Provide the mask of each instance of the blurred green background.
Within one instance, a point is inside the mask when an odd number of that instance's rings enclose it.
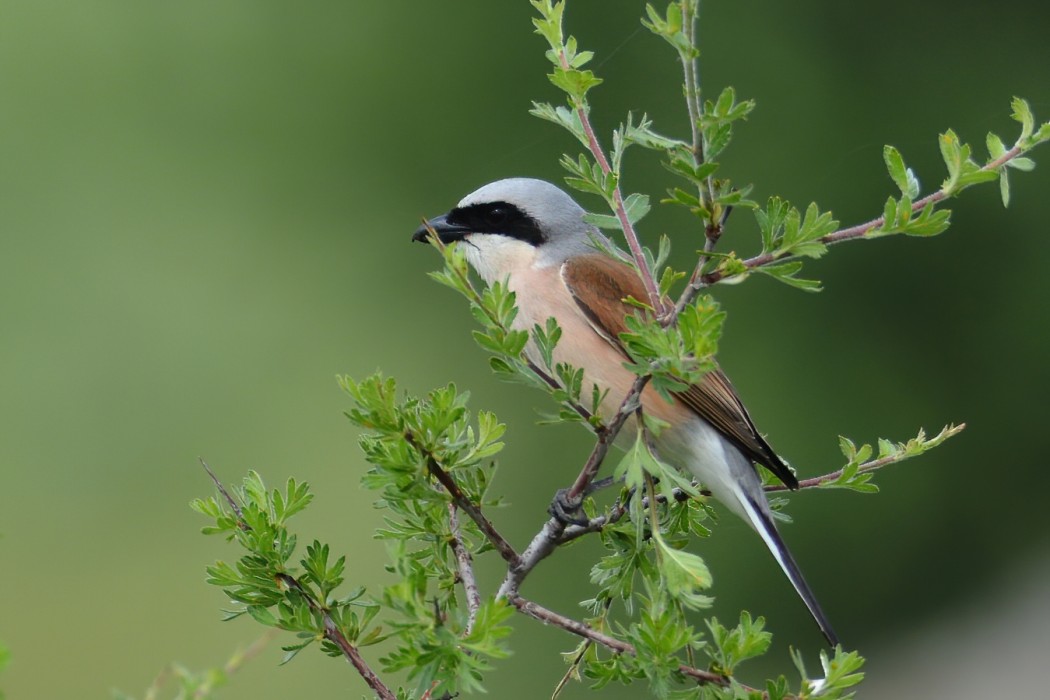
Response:
[[[204,584],[204,564],[236,554],[221,541],[203,538],[187,501],[212,491],[196,460],[203,455],[227,482],[255,467],[274,485],[291,475],[311,482],[319,496],[298,530],[348,552],[351,579],[380,589],[384,550],[370,535],[381,519],[358,484],[364,469],[334,376],[382,369],[415,393],[452,380],[473,391],[473,407],[495,410],[511,427],[495,488],[514,497],[496,519],[516,544],[525,542],[590,446],[582,431],[533,425],[543,396],[490,377],[462,301],[425,277],[438,264],[434,251],[408,242],[421,216],[441,213],[476,186],[512,174],[559,180],[558,156],[576,147],[565,133],[526,114],[531,100],[556,100],[527,2],[386,3],[241,1],[160,3],[57,1],[0,3],[0,638],[14,654],[0,685],[13,698],[107,697],[111,687],[139,694],[172,659],[196,668],[217,665],[260,632],[250,622],[219,623],[222,595]],[[1004,212],[994,185],[969,192],[955,206],[953,230],[934,240],[893,239],[843,246],[807,268],[827,289],[811,296],[761,278],[715,291],[730,313],[721,360],[774,445],[807,477],[838,466],[837,434],[868,442],[966,420],[969,430],[936,452],[880,474],[881,496],[810,492],[794,498],[785,535],[844,640],[870,657],[868,697],[934,696],[986,682],[1020,691],[1049,641],[1046,576],[1050,537],[1040,500],[1050,483],[1043,446],[1049,344],[1044,292],[1050,162],[1014,176],[1013,205]],[[943,177],[935,135],[950,126],[981,153],[988,128],[1013,139],[1008,100],[1024,95],[1042,119],[1050,118],[1050,10],[1033,0],[985,3],[706,2],[702,15],[703,81],[711,92],[729,83],[760,105],[722,162],[737,183],[754,182],[757,200],[780,193],[800,206],[816,199],[847,225],[874,217],[893,188],[882,167],[881,146],[896,144],[929,192]],[[627,110],[648,112],[662,131],[685,130],[673,55],[637,24],[644,3],[575,0],[567,20],[607,82],[593,93],[596,119],[606,135]],[[716,613],[726,620],[742,607],[767,616],[778,643],[758,673],[790,670],[786,644],[803,648],[814,666],[820,639],[801,604],[747,526],[728,517],[711,541],[696,544],[715,572]],[[360,695],[365,687],[345,664],[307,653],[283,669],[274,643],[223,692],[226,698]],[[553,650],[572,648],[574,638],[518,619],[515,655],[490,677],[493,697],[547,697],[564,668]],[[530,580],[525,593],[565,613],[586,596],[591,544],[553,558]],[[626,187],[659,197],[669,179],[654,159],[635,151]],[[645,223],[644,234],[673,233],[683,262],[697,243],[679,212],[655,212]],[[725,246],[753,253],[756,226],[743,211],[732,217]],[[604,697],[639,697],[638,686]],[[578,685],[563,697],[587,697]]]

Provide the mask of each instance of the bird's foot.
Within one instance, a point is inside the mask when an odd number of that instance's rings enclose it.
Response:
[[[582,498],[570,496],[570,489],[558,489],[548,509],[548,513],[561,524],[566,526],[570,525],[585,526],[590,522],[582,513]]]

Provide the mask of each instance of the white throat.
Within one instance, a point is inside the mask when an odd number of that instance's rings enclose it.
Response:
[[[537,261],[538,250],[535,246],[520,240],[506,236],[486,234],[468,234],[460,244],[467,260],[488,285],[498,281],[502,282],[534,266]]]

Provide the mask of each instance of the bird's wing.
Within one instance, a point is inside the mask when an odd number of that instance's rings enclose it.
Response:
[[[627,330],[625,316],[639,310],[623,301],[629,297],[643,302],[646,298],[646,292],[636,272],[627,265],[604,255],[593,254],[573,257],[562,264],[561,276],[576,303],[594,330],[626,357],[627,353],[618,335]],[[797,478],[759,433],[729,380],[720,369],[716,368],[704,375],[700,382],[676,393],[675,397],[708,422],[752,461],[764,465],[790,488],[798,488]]]

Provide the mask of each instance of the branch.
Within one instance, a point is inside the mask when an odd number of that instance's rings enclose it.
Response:
[[[573,485],[570,489],[568,495],[570,499],[578,499],[582,497],[595,477],[609,449],[628,418],[640,408],[640,396],[652,375],[642,375],[636,378],[628,394],[624,397],[618,410],[612,419],[598,435],[598,439],[592,452]]]
[[[449,473],[442,468],[430,453],[423,449],[415,440],[411,433],[406,433],[405,437],[409,444],[425,455],[428,472],[445,488],[456,507],[465,512],[476,523],[483,534],[508,564],[512,568],[520,563],[520,557],[510,544],[495,528],[491,521],[481,512],[480,508],[470,501]]]
[[[588,142],[589,149],[606,178],[611,174],[616,175],[617,179],[613,191],[613,208],[622,228],[627,243],[637,267],[639,276],[646,290],[649,304],[660,315],[664,310],[664,303],[642,250],[638,236],[627,214],[617,174],[613,173],[608,161],[599,143],[582,98],[573,97],[572,100],[576,113]],[[561,68],[567,71],[573,70],[562,48],[557,53]]]
[[[242,510],[226,488],[202,457],[198,457],[200,463],[228,505],[229,505],[236,516],[238,526],[243,530],[251,530],[244,519]]]
[[[627,420],[639,407],[639,398],[650,377],[646,375],[637,378],[611,422],[598,432],[598,438],[587,461],[572,486],[565,494],[570,503],[578,503],[596,475],[613,442]],[[567,526],[562,520],[552,517],[543,526],[523,552],[516,563],[511,563],[506,576],[497,593],[497,598],[504,597],[511,598],[516,596],[522,582],[534,568],[564,542],[562,538]]]
[[[684,309],[691,304],[703,289],[710,284],[702,273],[707,264],[724,230],[725,222],[733,207],[727,207],[723,212],[722,217],[717,226],[707,228],[704,247],[699,257],[687,284],[671,312],[661,319],[662,324],[666,327],[673,324]]]
[[[830,233],[815,240],[826,245],[830,245],[844,241],[865,238],[868,233],[881,227],[885,222],[885,217],[881,216],[864,223]],[[775,263],[793,258],[793,255],[771,252],[755,256],[743,261],[744,272]],[[999,157],[981,167],[979,171],[992,171],[996,170],[1029,150],[1016,145]],[[942,189],[914,202],[911,208],[912,213],[919,213],[929,204],[939,202],[953,196],[956,192],[947,192]],[[716,270],[701,277],[701,286],[709,286],[717,282],[743,274],[743,272],[727,273]]]
[[[919,437],[919,451],[908,452],[908,446],[911,442],[901,443],[895,453],[859,464],[854,472],[854,476],[875,471],[890,465],[906,460],[940,444],[945,440],[956,435],[967,427],[965,423],[947,426],[936,436],[926,441],[921,430]],[[565,527],[558,538],[555,546],[567,543],[616,523],[623,518],[627,511],[626,504],[630,497],[630,493],[627,499],[617,500],[607,513],[591,518],[586,522]],[[804,490],[823,487],[840,479],[850,467],[847,466],[832,472],[799,481],[798,490]],[[623,481],[609,477],[591,484],[591,492],[601,489]],[[765,492],[781,492],[793,490],[783,484],[769,484],[762,486]],[[671,493],[674,500],[680,502],[688,500],[692,496],[679,488],[674,488]],[[657,503],[665,503],[669,500],[662,493],[656,496]],[[712,493],[706,489],[698,489],[700,496],[711,497]],[[643,509],[648,507],[649,498],[645,497],[642,502]],[[699,486],[699,482],[693,481],[694,486]],[[841,488],[851,488],[844,484]]]
[[[452,548],[457,560],[459,578],[463,585],[468,609],[468,619],[463,635],[469,635],[473,628],[481,604],[481,600],[474,572],[472,559],[459,534],[459,527],[456,504],[450,502],[448,506]]]
[[[705,161],[703,136],[700,126],[701,109],[699,80],[697,62],[695,56],[688,55],[679,50],[679,55],[683,68],[686,105],[690,122],[692,139],[692,152],[698,164]],[[689,47],[696,47],[695,32],[696,15],[689,12],[689,3],[683,3],[683,30],[686,34]],[[709,193],[713,200],[713,191],[711,181],[709,177],[707,181]]]
[[[331,617],[328,609],[320,604],[298,580],[284,572],[275,574],[275,578],[289,587],[295,589],[306,601],[311,610],[322,615],[324,627],[324,637],[336,645],[365,681],[381,700],[397,700],[395,695],[370,668],[355,646],[347,639]],[[245,522],[242,510],[222,483],[202,458],[199,458],[203,467],[212,479],[219,491],[236,515],[238,526],[243,530],[251,530],[250,526]]]
[[[583,623],[556,613],[536,603],[516,595],[509,600],[520,612],[544,623],[553,625],[571,633],[599,644],[615,652],[637,655],[637,651],[633,645],[600,632]],[[710,683],[725,686],[729,681],[723,676],[686,665],[681,663],[678,671],[702,683]],[[759,693],[758,689],[742,686],[740,687],[748,693]]]
[[[371,669],[360,654],[356,647],[346,638],[330,615],[328,609],[321,605],[312,597],[307,589],[299,583],[297,579],[285,573],[277,573],[276,578],[291,588],[295,589],[307,602],[311,610],[322,615],[324,627],[324,637],[337,646],[342,652],[344,656],[354,667],[381,700],[397,700],[395,695],[379,678]]]
[[[942,443],[946,439],[953,437],[966,428],[965,422],[958,425],[948,425],[937,435],[927,440],[921,430],[919,437],[897,446],[897,451],[882,457],[862,463],[856,468],[855,475],[876,471],[886,466],[906,460]],[[850,465],[846,467],[817,477],[799,481],[799,490],[817,488],[836,481],[845,474]],[[784,484],[771,484],[765,486],[764,490],[768,492],[776,492],[789,490]],[[908,448],[912,445],[913,441],[917,441],[918,446],[916,451],[909,452]]]

